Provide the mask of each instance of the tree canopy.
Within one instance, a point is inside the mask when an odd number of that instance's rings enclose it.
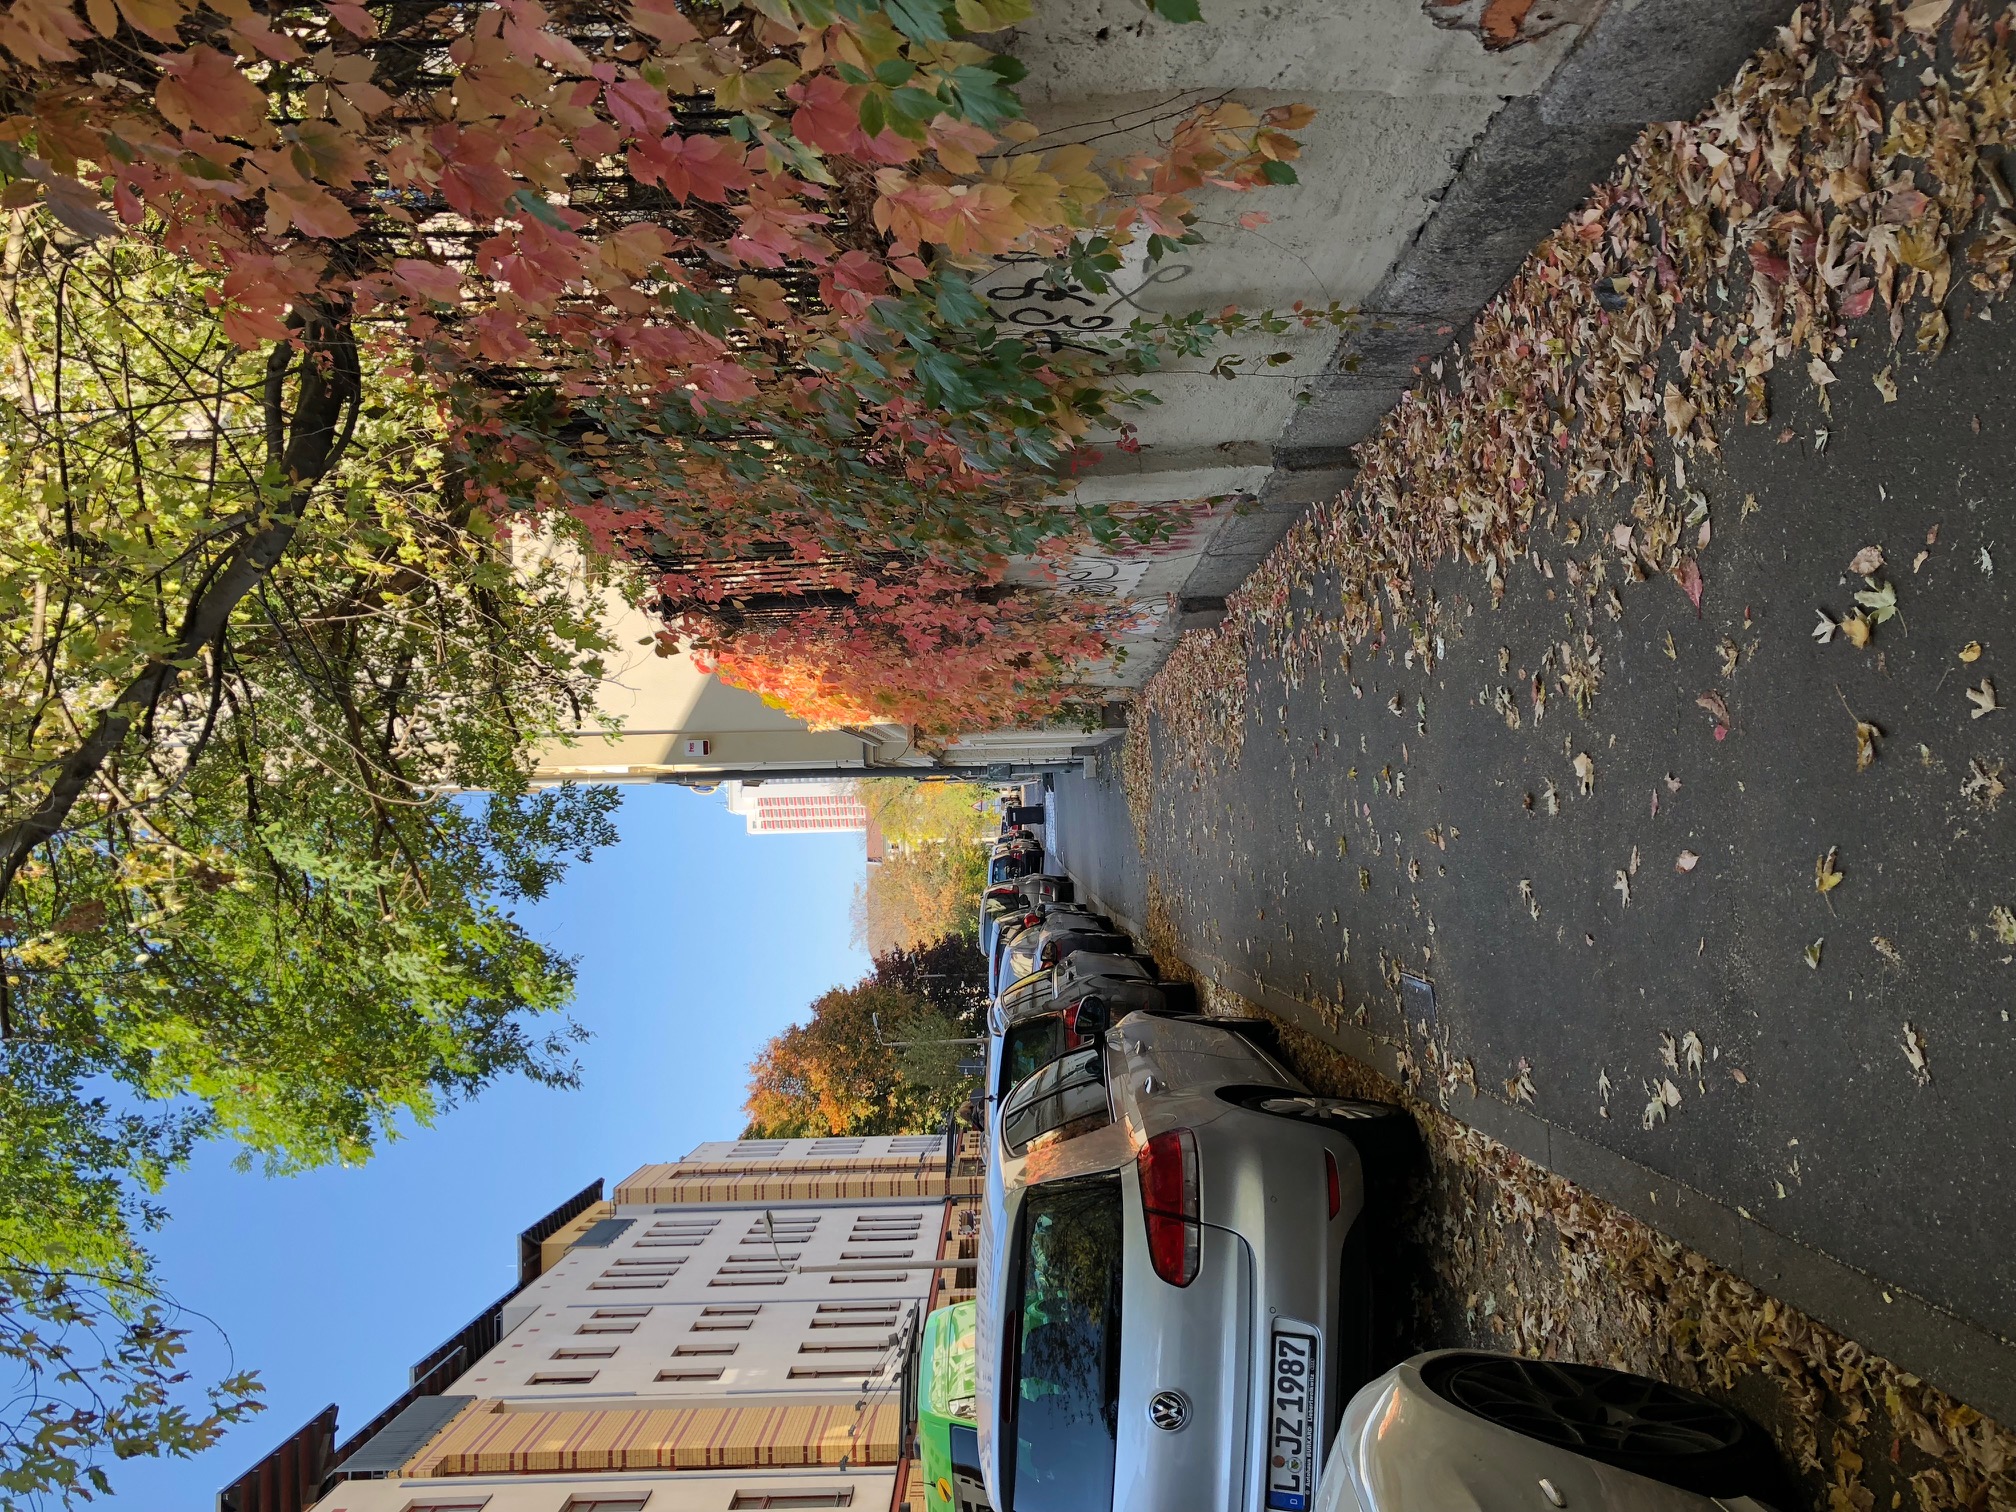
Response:
[[[946,938],[915,951],[899,950],[877,957],[874,972],[853,987],[836,988],[814,1001],[808,1021],[772,1038],[751,1066],[745,1137],[773,1138],[936,1131],[966,1099],[974,1083],[957,1067],[977,1050],[938,1042],[977,1035],[986,1003],[978,956],[967,941]]]

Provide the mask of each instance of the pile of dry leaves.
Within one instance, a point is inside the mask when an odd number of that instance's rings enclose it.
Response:
[[[2005,295],[2016,269],[2016,214],[1993,150],[2016,140],[2016,79],[2007,14],[1988,22],[1981,1],[1830,5],[1813,0],[1695,122],[1648,127],[1607,182],[1535,251],[1475,324],[1466,347],[1435,365],[1357,450],[1361,473],[1350,491],[1302,520],[1232,599],[1221,626],[1187,635],[1144,692],[1122,765],[1137,824],[1144,822],[1157,736],[1164,771],[1180,763],[1201,774],[1239,760],[1255,655],[1271,656],[1294,686],[1325,648],[1394,641],[1431,666],[1440,654],[1433,596],[1416,590],[1416,576],[1456,555],[1477,566],[1498,595],[1537,518],[1587,556],[1567,566],[1586,613],[1621,615],[1617,585],[1667,576],[1699,604],[1704,579],[1696,556],[1711,538],[1710,500],[1687,480],[1687,461],[1719,456],[1716,426],[1733,413],[1752,425],[1769,421],[1766,376],[1787,367],[1825,395],[1852,322],[1886,322],[1889,341],[1935,355],[1948,338],[1947,294],[1962,279],[1985,301]],[[1585,633],[1545,670],[1557,690],[1586,708],[1602,677],[1593,637]],[[1578,499],[1624,496],[1631,507],[1601,532],[1561,513]],[[1663,437],[1674,451],[1672,476],[1658,469],[1654,444]],[[1334,609],[1313,598],[1318,581],[1339,591]]]
[[[1408,1206],[1410,1241],[1423,1260],[1419,1347],[1479,1344],[1546,1358],[1577,1359],[1660,1377],[1746,1407],[1772,1431],[1789,1460],[1825,1491],[1828,1512],[1875,1512],[1878,1490],[1909,1488],[1922,1512],[2016,1508],[2016,1434],[1574,1185],[1525,1160],[1411,1091],[1400,1089],[1308,1035],[1282,1024],[1283,1045],[1297,1071],[1319,1091],[1402,1101],[1418,1123],[1427,1151],[1426,1171]],[[1220,992],[1212,994],[1216,1011],[1259,1013]],[[1409,1087],[1426,1091],[1437,1083],[1402,1061]]]

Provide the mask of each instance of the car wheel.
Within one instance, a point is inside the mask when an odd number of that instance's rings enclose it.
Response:
[[[1664,1483],[1713,1497],[1754,1495],[1776,1501],[1786,1493],[1787,1473],[1769,1441],[1749,1419],[1696,1393],[1657,1380],[1600,1367],[1487,1354],[1460,1353],[1437,1358],[1422,1368],[1425,1382],[1440,1396],[1474,1415],[1530,1438]]]
[[[1335,1126],[1357,1125],[1404,1116],[1400,1107],[1383,1102],[1298,1093],[1283,1088],[1239,1088],[1237,1100],[1240,1106],[1268,1114]]]

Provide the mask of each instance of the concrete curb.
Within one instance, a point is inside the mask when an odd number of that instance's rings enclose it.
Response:
[[[1575,1183],[1739,1277],[2004,1424],[2016,1424],[2016,1344],[1763,1225],[1682,1182],[1617,1154],[1528,1110],[1479,1095],[1443,1111],[1545,1169]],[[1398,1049],[1349,1023],[1330,1030],[1316,1008],[1207,953],[1185,946],[1180,955],[1191,968],[1398,1083],[1401,1079]],[[1140,923],[1081,887],[1083,895],[1136,939],[1147,938]]]
[[[1273,450],[1274,468],[1250,513],[1194,568],[1179,592],[1177,628],[1196,628],[1222,618],[1222,599],[1246,579],[1311,504],[1337,495],[1355,476],[1351,449],[1366,439],[1414,381],[1422,363],[1445,351],[1514,273],[1531,250],[1578,205],[1647,123],[1692,117],[1730,80],[1791,14],[1791,0],[1609,0],[1539,94],[1506,103],[1453,170],[1434,210],[1364,303],[1369,328],[1343,340]]]

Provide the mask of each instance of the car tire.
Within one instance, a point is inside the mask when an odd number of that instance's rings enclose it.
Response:
[[[1529,1438],[1675,1487],[1718,1498],[1749,1496],[1786,1506],[1793,1487],[1784,1464],[1768,1438],[1748,1417],[1698,1394],[1662,1381],[1601,1367],[1468,1351],[1439,1356],[1422,1366],[1423,1381],[1440,1397],[1474,1415]]]
[[[1310,1122],[1345,1131],[1386,1120],[1405,1117],[1404,1110],[1393,1104],[1366,1100],[1299,1093],[1280,1087],[1236,1087],[1221,1090],[1220,1096],[1250,1110]]]

